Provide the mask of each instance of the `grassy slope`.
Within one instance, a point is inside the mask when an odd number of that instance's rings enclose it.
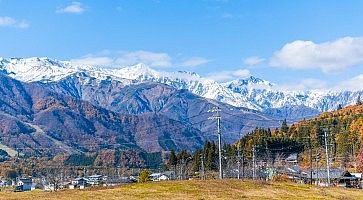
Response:
[[[60,200],[67,199],[74,199],[78,200],[87,199],[157,199],[159,200],[164,199],[233,199],[302,199],[306,200],[311,199],[363,199],[363,194],[362,190],[337,188],[324,188],[306,185],[299,185],[291,183],[264,183],[248,181],[229,180],[219,181],[214,179],[209,181],[184,181],[152,183],[125,185],[111,189],[101,188],[81,191],[79,190],[71,190],[55,192],[50,192],[36,191],[19,193],[5,192],[0,192],[0,199],[20,199],[24,200],[37,199],[55,199]]]

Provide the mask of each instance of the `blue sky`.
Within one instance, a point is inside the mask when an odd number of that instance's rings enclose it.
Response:
[[[167,71],[180,70],[194,71],[204,76],[208,76],[219,81],[225,81],[246,76],[250,74],[280,84],[303,88],[350,87],[363,81],[363,1],[352,1],[280,0],[273,1],[263,0],[116,0],[100,1],[92,0],[73,1],[55,0],[49,1],[31,0],[0,0],[0,57],[20,57],[45,56],[61,60],[70,60],[92,64],[115,66],[144,62],[154,68]]]

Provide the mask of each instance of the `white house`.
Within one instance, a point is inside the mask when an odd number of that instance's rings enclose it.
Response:
[[[19,188],[19,190],[24,191],[31,191],[32,187],[32,179],[30,178],[20,178],[17,183],[17,188]]]
[[[161,175],[158,179],[159,181],[163,181],[170,180],[170,178],[168,176],[163,174],[164,175]]]
[[[161,181],[170,180],[170,175],[169,177],[167,173],[154,173],[150,175],[150,179],[153,181]]]
[[[85,186],[89,180],[87,178],[79,177],[81,178],[77,178],[72,181],[72,184],[78,186]]]
[[[87,179],[88,179],[87,183],[91,185],[97,185],[103,182],[106,182],[107,181],[107,177],[106,177],[102,175],[99,175],[95,174],[97,175],[88,176]]]

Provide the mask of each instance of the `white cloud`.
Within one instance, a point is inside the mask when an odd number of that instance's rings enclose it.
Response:
[[[205,64],[209,62],[211,62],[207,59],[202,57],[192,57],[188,59],[187,59],[181,63],[180,64],[176,64],[182,67],[193,67]]]
[[[273,56],[270,60],[270,65],[275,66],[286,67],[296,69],[320,69],[324,72],[334,72],[343,70],[347,68],[363,64],[363,37],[343,37],[345,38],[340,38],[334,41],[321,43],[317,44],[311,41],[304,41],[298,40],[284,45],[279,51],[275,52]]]
[[[29,26],[29,24],[27,22],[23,21],[19,21],[11,17],[5,16],[0,16],[0,27],[6,27],[23,28],[28,28]]]
[[[244,64],[250,66],[258,65],[259,64],[263,62],[264,62],[265,59],[263,58],[261,58],[257,56],[253,56],[251,57],[245,58],[243,61]]]
[[[86,55],[86,56],[76,59],[72,59],[71,62],[75,64],[84,65],[98,66],[102,66],[113,65],[114,59],[111,58],[106,56],[102,56]]]
[[[116,64],[123,65],[125,66],[137,64],[139,63],[143,63],[151,67],[169,67],[172,65],[171,61],[171,57],[166,53],[158,53],[146,51],[133,51],[135,52],[130,52],[124,53],[119,57],[115,60]]]
[[[363,74],[361,74],[359,75],[354,77],[346,81],[341,81],[343,82],[339,83],[337,87],[335,87],[335,89],[340,90],[350,90],[354,91],[361,90],[359,91],[363,90],[363,84],[362,86],[363,80]]]
[[[316,90],[322,90],[327,89],[327,82],[318,79],[308,78],[307,79],[303,79],[297,82],[298,83],[293,83],[285,85],[278,85],[277,84],[276,89],[292,91],[297,91]]]
[[[60,8],[55,11],[58,13],[64,13],[77,14],[81,14],[86,10],[82,3],[78,2],[72,2],[71,4],[65,7]]]
[[[71,59],[71,63],[78,64],[96,66],[112,67],[131,66],[137,64],[142,63],[150,67],[156,68],[171,67],[192,67],[202,65],[208,63],[209,61],[208,59],[201,57],[193,57],[185,59],[184,61],[178,64],[172,62],[172,58],[166,53],[145,51],[141,50],[137,51],[125,52],[126,51],[118,52],[114,52],[107,50],[102,51],[95,54],[88,54],[79,58]]]
[[[220,82],[229,81],[234,79],[245,78],[249,76],[250,76],[250,71],[246,69],[239,69],[241,70],[237,70],[233,71],[234,70],[228,71],[223,71],[211,73],[207,74],[207,78]]]

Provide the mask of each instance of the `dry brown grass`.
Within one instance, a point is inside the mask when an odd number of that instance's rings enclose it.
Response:
[[[363,191],[354,189],[332,188],[325,188],[306,185],[301,185],[285,182],[279,182],[271,183],[247,181],[229,180],[225,180],[221,181],[217,180],[199,181],[174,181],[154,183],[135,184],[119,186],[114,188],[95,188],[88,190],[68,190],[56,192],[51,192],[37,191],[17,193],[9,192],[0,192],[0,200],[4,199],[39,200],[43,199],[56,200],[63,200],[74,199],[78,200],[89,199],[103,200],[118,199],[155,199],[159,200],[166,199],[243,199],[292,199],[296,200],[301,199],[307,200],[312,199],[363,199]]]

